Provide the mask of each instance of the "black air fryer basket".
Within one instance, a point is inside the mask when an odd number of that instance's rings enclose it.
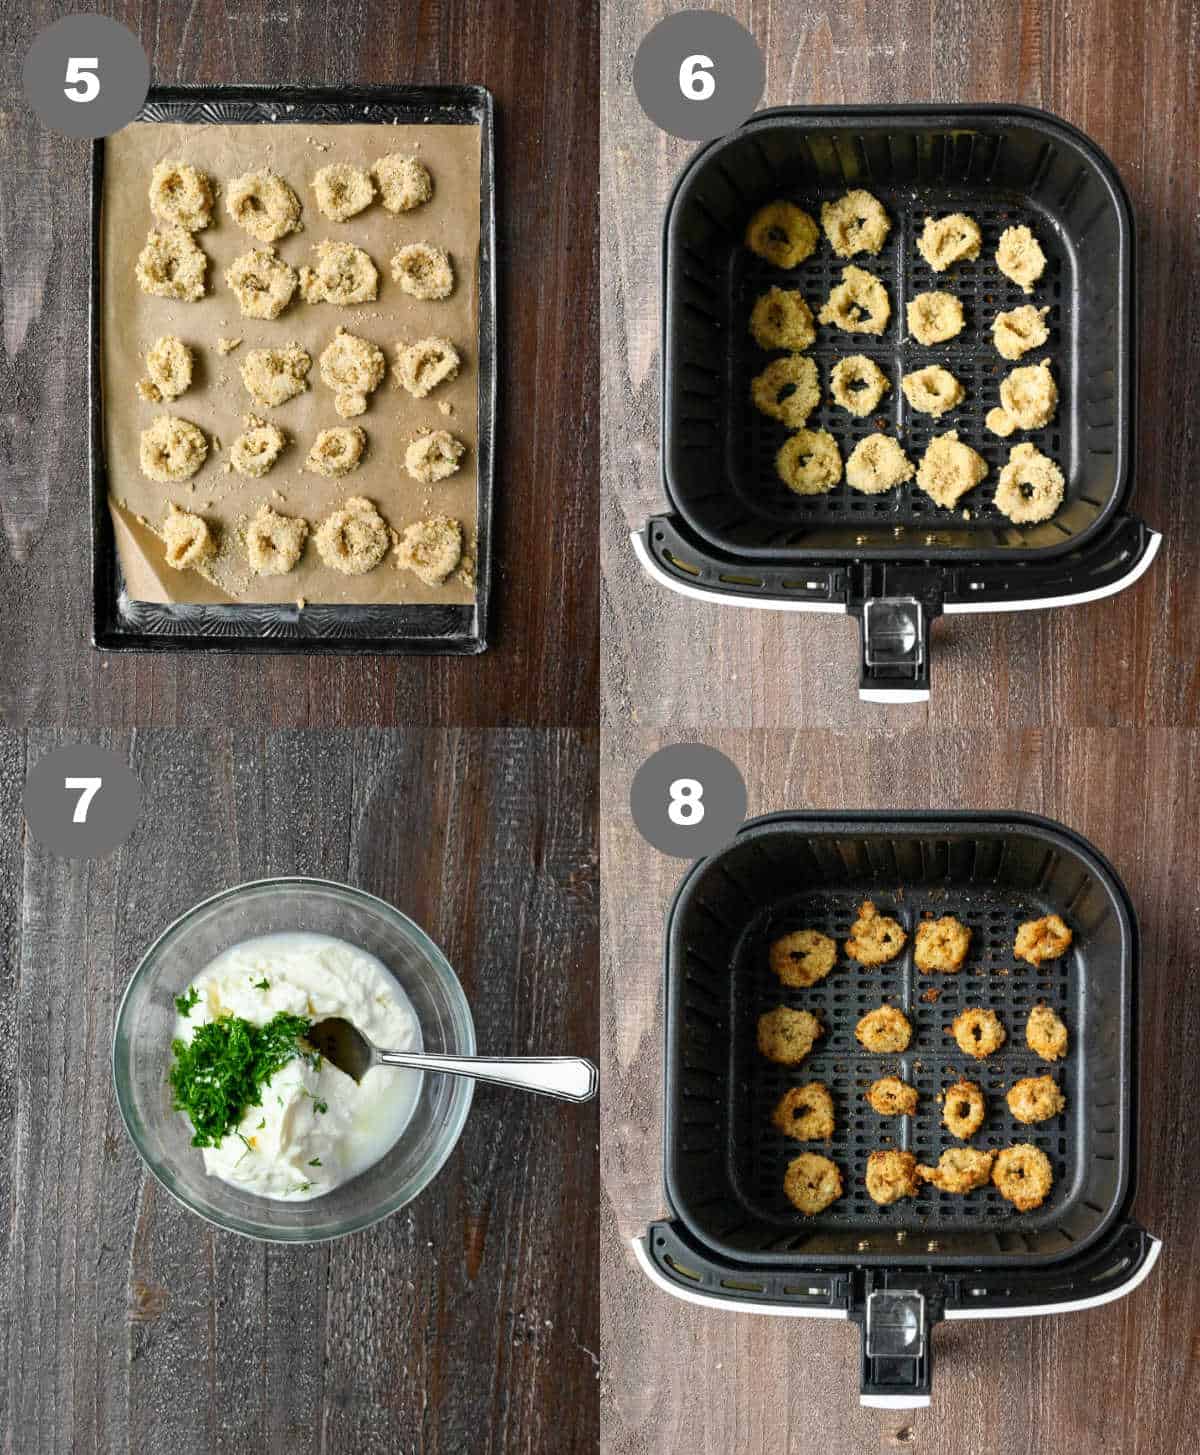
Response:
[[[666,958],[665,1181],[672,1218],[651,1227],[638,1253],[654,1281],[693,1301],[773,1313],[849,1318],[864,1324],[863,1394],[875,1403],[927,1402],[931,1328],[937,1320],[1060,1311],[1119,1297],[1149,1272],[1160,1245],[1129,1219],[1134,1184],[1137,931],[1134,912],[1114,871],[1086,841],[1057,824],[1025,815],[825,815],[790,813],[754,820],[725,849],[692,867],[670,910]],[[1020,1214],[991,1185],[964,1196],[931,1189],[881,1209],[865,1194],[866,1157],[878,1147],[899,1146],[929,1165],[957,1142],[941,1124],[940,1092],[962,1077],[982,1083],[987,1119],[969,1145],[984,1149],[1031,1142],[1047,1153],[1055,1186],[1041,1209]],[[859,904],[868,898],[903,924],[910,936],[903,955],[881,968],[857,967],[842,952],[829,978],[808,989],[784,989],[768,967],[768,945],[794,928],[818,928],[844,945]],[[781,1003],[816,1013],[826,1032],[800,1067],[778,1067],[756,1051],[757,1017]],[[770,1112],[786,1089],[815,1079],[828,1086],[835,1104],[835,1132],[829,1144],[800,1143],[774,1130]],[[921,975],[912,964],[912,931],[926,914],[953,914],[972,929],[971,952],[958,974]],[[844,1194],[821,1215],[803,1217],[782,1194],[786,1164],[806,1149],[831,1157],[842,1171]],[[1017,1079],[1050,1071],[1065,1091],[1066,1111],[1053,1120],[1026,1127],[1010,1116],[1004,1094]],[[1035,968],[1013,958],[1015,930],[1022,920],[1060,913],[1075,932],[1068,955]],[[854,1039],[857,1019],[883,1002],[901,1007],[915,1029],[909,1049],[899,1056],[870,1055]],[[956,1014],[969,1005],[994,1008],[1009,1034],[1001,1050],[983,1061],[962,1055],[948,1030]],[[1032,1005],[1052,1005],[1070,1028],[1069,1056],[1050,1068],[1025,1046],[1024,1026]],[[919,1090],[919,1108],[913,1117],[881,1118],[863,1100],[873,1079],[896,1073]]]
[[[1135,581],[1152,561],[1160,537],[1126,512],[1134,435],[1134,236],[1130,204],[1111,162],[1082,133],[1045,113],[1019,108],[789,108],[765,112],[696,154],[676,184],[664,220],[662,479],[673,511],[648,523],[633,539],[641,561],[661,585],[705,600],[781,609],[850,612],[863,621],[862,691],[869,700],[922,700],[928,696],[930,625],[940,613],[1042,608],[1110,595]],[[777,479],[773,459],[789,430],[753,408],[749,382],[772,358],[752,341],[747,324],[754,300],[772,285],[799,288],[816,312],[847,266],[823,237],[814,256],[793,270],[775,269],[743,246],[746,223],[758,206],[782,197],[812,214],[851,187],[866,187],[884,203],[893,227],[881,254],[850,259],[884,280],[893,310],[880,338],[822,327],[811,351],[822,380],[822,402],[807,425],[833,434],[844,457],[869,432],[895,434],[915,464],[934,435],[953,429],[988,461],[989,475],[952,510],[941,509],[911,481],[883,495],[863,495],[842,482],[826,495],[797,496]],[[1050,360],[1060,393],[1057,415],[1046,429],[999,439],[983,427],[1011,363],[993,349],[990,324],[996,313],[1028,303],[1048,307],[1049,341],[1020,362]],[[1051,521],[1018,527],[995,509],[993,492],[1012,445],[1028,439],[1060,465],[1068,483],[1064,502]],[[980,257],[935,275],[915,247],[926,217],[957,211],[973,215],[984,234]],[[893,386],[870,418],[856,420],[829,399],[828,370],[837,359],[858,352],[878,361]],[[950,342],[925,348],[907,335],[906,303],[930,288],[954,293],[963,302],[967,326]],[[949,368],[967,388],[963,405],[938,419],[911,410],[899,385],[902,374],[935,362]],[[1004,228],[1028,223],[1046,251],[1047,271],[1030,297],[998,271],[993,255]]]

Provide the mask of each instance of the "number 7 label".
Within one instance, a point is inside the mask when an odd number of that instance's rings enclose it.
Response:
[[[95,796],[102,786],[103,780],[99,777],[67,777],[64,781],[67,791],[81,791],[74,810],[72,821],[78,824],[86,823],[88,811]]]

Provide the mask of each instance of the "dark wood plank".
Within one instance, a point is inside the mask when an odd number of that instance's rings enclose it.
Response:
[[[929,1411],[901,1414],[863,1411],[857,1403],[858,1333],[815,1321],[738,1316],[695,1309],[656,1291],[634,1267],[627,1243],[664,1211],[661,1163],[661,951],[663,916],[685,865],[652,852],[622,810],[633,772],[664,737],[631,729],[605,735],[601,795],[609,806],[602,829],[604,1082],[602,1328],[604,1344],[603,1448],[612,1455],[664,1455],[668,1452],[926,1450],[955,1455],[1039,1455],[1075,1449],[1161,1455],[1187,1448],[1200,1411],[1200,1388],[1193,1377],[1200,1292],[1194,1273],[1200,1250],[1189,1169],[1200,1155],[1200,1131],[1190,1110],[1200,1092],[1194,1046],[1200,1029],[1191,982],[1191,946],[1197,927],[1194,868],[1200,853],[1200,795],[1193,770],[1200,744],[1195,730],[1048,729],[989,737],[960,729],[938,734],[727,732],[705,735],[743,768],[752,813],[798,807],[1020,809],[1048,814],[1083,832],[1112,861],[1130,891],[1141,924],[1139,1170],[1135,1216],[1165,1243],[1159,1267],[1136,1293],[1106,1308],[1060,1317],[940,1326],[935,1334],[934,1395]]]
[[[379,1452],[583,1452],[597,1445],[597,1229],[589,1213],[598,1200],[596,1111],[481,1088],[460,1146],[427,1194],[376,1228],[323,1248],[278,1249],[217,1232],[181,1209],[143,1169],[118,1119],[109,1072],[115,1006],[139,954],[175,914],[225,884],[276,872],[312,873],[360,884],[417,917],[460,970],[482,1047],[505,1052],[595,1051],[597,950],[596,735],[566,731],[188,733],[164,730],[102,739],[129,756],[145,787],[144,814],[130,843],[105,861],[79,864],[53,859],[20,833],[19,796],[25,768],[62,735],[0,736],[0,947],[6,952],[0,990],[0,1229],[2,1424],[11,1451],[115,1450]]]
[[[0,655],[7,664],[0,687],[0,719],[122,725],[348,726],[404,723],[585,725],[595,720],[598,602],[596,552],[596,99],[594,87],[571,80],[597,74],[597,30],[593,8],[514,0],[397,6],[348,0],[227,7],[215,1],[101,5],[141,37],[160,82],[477,82],[493,89],[498,113],[498,224],[501,334],[493,646],[481,659],[254,658],[97,654],[87,645],[90,606],[84,351],[75,348],[87,307],[87,146],[43,133],[20,103],[0,114],[0,154],[7,194],[0,213],[5,258],[0,363],[0,441],[6,484],[0,507]],[[60,13],[60,6],[5,7],[0,17],[0,74],[6,94],[20,97],[20,63],[34,35]]]
[[[1044,723],[1193,725],[1200,714],[1200,682],[1193,645],[1200,636],[1200,520],[1191,496],[1200,334],[1189,297],[1200,244],[1192,201],[1200,184],[1193,43],[1200,21],[1196,0],[1155,7],[1104,0],[1021,0],[945,5],[909,0],[892,5],[826,6],[811,0],[740,0],[727,8],[752,29],[765,53],[768,80],[763,104],[1009,101],[1046,107],[1080,126],[1111,155],[1134,199],[1139,245],[1141,407],[1135,461],[1135,511],[1166,535],[1163,556],[1139,585],[1109,601],[1051,612],[956,619],[935,628],[933,701],[928,709],[869,706],[857,701],[858,631],[849,621],[700,605],[652,586],[633,560],[627,534],[665,506],[658,469],[659,228],[670,185],[695,147],[662,135],[643,115],[629,85],[633,58],[642,35],[670,6],[603,0],[601,206],[606,245],[602,257],[602,610],[605,713],[631,712],[646,726],[677,722],[768,727],[976,726],[1015,729]],[[1134,96],[1154,99],[1145,117]],[[1149,118],[1180,117],[1169,127]]]

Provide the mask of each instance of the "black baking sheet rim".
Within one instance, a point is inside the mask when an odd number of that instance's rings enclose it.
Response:
[[[346,654],[473,655],[486,650],[490,592],[495,427],[497,414],[495,234],[494,104],[489,90],[477,85],[323,87],[236,85],[152,87],[136,120],[202,124],[343,123],[387,120],[479,125],[481,134],[477,471],[478,477],[476,591],[474,604],[418,605],[164,604],[125,599],[108,501],[108,479],[104,444],[100,333],[100,246],[105,140],[93,141],[91,162],[89,320],[89,473],[92,519],[92,646],[105,651],[211,651],[242,654]],[[205,107],[232,108],[229,114],[205,114]]]

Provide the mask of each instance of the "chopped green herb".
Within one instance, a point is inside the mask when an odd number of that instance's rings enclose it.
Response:
[[[270,981],[265,977],[262,979],[252,983],[253,987],[265,991],[270,989]]]
[[[252,1150],[251,1144],[243,1134],[239,1130],[236,1134],[243,1143],[247,1152]]]
[[[256,1130],[261,1130],[265,1128],[266,1122],[264,1116],[257,1125]]]
[[[321,1159],[317,1156],[309,1161],[308,1165],[318,1167],[322,1165]]]
[[[307,1192],[311,1187],[311,1182],[306,1181],[297,1184],[288,1190],[292,1192]]]
[[[186,995],[175,997],[175,1005],[180,1015],[188,1016],[200,997],[194,986],[189,988]]]
[[[323,1100],[314,1100],[314,1110],[316,1113],[323,1114],[328,1111],[328,1104]]]
[[[225,1015],[196,1029],[189,1043],[177,1038],[172,1044],[174,1059],[168,1078],[174,1094],[174,1108],[187,1114],[194,1128],[192,1143],[196,1147],[217,1146],[226,1134],[235,1129],[249,1106],[261,1105],[262,1089],[281,1068],[301,1053],[296,1041],[307,1033],[311,1023],[302,1017],[279,1012],[264,1026],[256,1026],[239,1017]]]

